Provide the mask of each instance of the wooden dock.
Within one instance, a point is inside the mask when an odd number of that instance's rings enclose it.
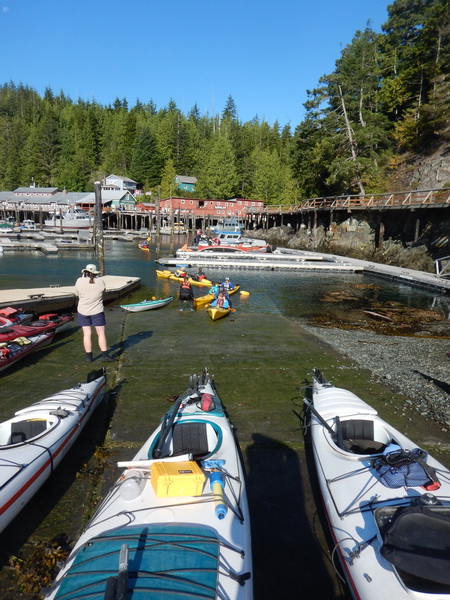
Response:
[[[62,310],[75,309],[76,301],[76,296],[74,290],[74,286],[61,286],[55,285],[49,287],[21,289],[0,290],[0,308],[11,307],[16,308],[23,308],[24,310],[38,313],[50,310]],[[130,277],[106,275],[103,278],[106,285],[106,290],[104,298],[105,302],[111,302],[141,286],[141,279],[138,277]]]

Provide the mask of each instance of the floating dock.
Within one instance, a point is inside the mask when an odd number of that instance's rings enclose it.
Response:
[[[0,290],[0,308],[11,307],[16,308],[20,308],[38,313],[50,310],[66,310],[75,308],[77,298],[74,290],[74,286],[63,286],[56,285],[45,288],[16,289],[4,290]],[[113,301],[137,288],[141,286],[141,279],[138,277],[130,277],[106,275],[102,277],[106,285],[106,291],[104,297],[105,303]]]
[[[182,266],[186,267],[195,266],[233,269],[278,270],[332,272],[343,272],[363,273],[422,288],[445,295],[450,295],[450,280],[437,274],[430,273],[335,255],[279,248],[272,253],[247,253],[250,255],[212,252],[204,253],[186,253],[182,256],[162,258],[155,261],[160,264],[167,266]]]
[[[160,258],[156,262],[165,266],[196,266],[220,268],[225,268],[269,270],[299,270],[306,271],[359,272],[363,270],[361,266],[354,264],[348,258],[303,251],[285,251],[280,248],[271,253],[236,253],[217,252],[185,253],[181,256]]]

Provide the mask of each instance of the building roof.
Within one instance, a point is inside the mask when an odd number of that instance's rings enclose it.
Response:
[[[118,179],[122,180],[122,181],[136,184],[138,183],[130,178],[129,178],[121,176],[113,175],[115,174],[111,174],[105,177],[105,181],[111,178]]]
[[[198,181],[196,177],[186,176],[180,175],[176,175],[176,180],[180,183],[194,184]]]
[[[28,187],[20,187],[14,190],[14,194],[20,195],[21,194],[50,194],[52,195],[62,190],[56,187],[35,187],[32,186]]]

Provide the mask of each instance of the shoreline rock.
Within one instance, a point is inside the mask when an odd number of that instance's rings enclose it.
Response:
[[[450,387],[450,360],[445,353],[450,350],[450,342],[446,339],[428,338],[420,337],[386,336],[363,330],[358,331],[313,327],[302,320],[298,323],[305,330],[329,344],[332,348],[347,356],[361,367],[371,371],[373,379],[386,385],[395,393],[402,394],[408,398],[407,404],[424,416],[450,429],[450,405],[449,401]]]

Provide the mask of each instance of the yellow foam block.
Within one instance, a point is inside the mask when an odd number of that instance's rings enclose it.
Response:
[[[206,477],[202,470],[195,461],[186,461],[182,462],[156,462],[151,465],[151,482],[157,496],[162,497],[189,496],[196,496],[201,495]]]

